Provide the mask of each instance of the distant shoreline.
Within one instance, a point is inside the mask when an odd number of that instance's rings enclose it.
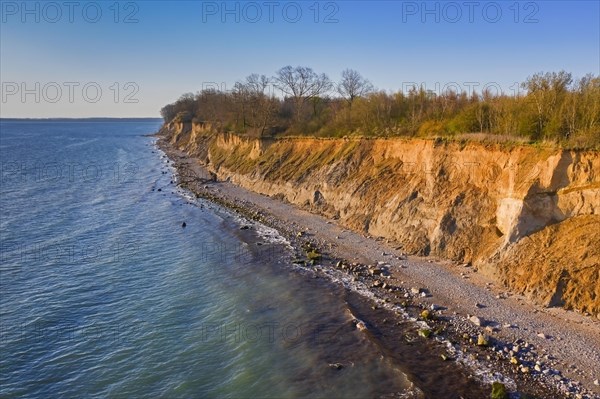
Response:
[[[69,122],[77,122],[82,121],[86,122],[103,121],[117,121],[121,122],[128,121],[154,121],[159,122],[163,119],[159,117],[77,117],[37,118],[9,118],[1,117],[0,122],[44,122],[44,123],[56,121]]]

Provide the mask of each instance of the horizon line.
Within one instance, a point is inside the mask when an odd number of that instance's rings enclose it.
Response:
[[[80,120],[85,119],[89,120],[94,119],[98,120],[99,119],[164,119],[161,117],[155,117],[157,116],[149,117],[121,117],[103,116],[101,117],[0,117],[0,121],[9,120],[69,120]]]

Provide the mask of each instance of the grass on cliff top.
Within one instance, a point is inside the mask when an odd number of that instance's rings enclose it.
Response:
[[[404,135],[373,132],[369,134],[359,131],[352,132],[338,132],[330,134],[297,134],[281,133],[269,136],[259,137],[242,133],[230,132],[229,133],[249,138],[278,141],[285,140],[322,140],[326,141],[337,140],[365,141],[372,140],[397,140],[406,141],[425,140],[434,141],[438,144],[451,143],[458,143],[462,145],[477,143],[486,146],[492,146],[509,149],[520,147],[530,147],[544,149],[558,149],[582,151],[600,151],[600,131],[597,136],[583,137],[577,140],[567,140],[545,139],[533,140],[529,138],[520,136],[473,132],[473,133],[446,134],[428,135],[423,136],[417,135]]]
[[[253,159],[248,156],[252,148],[252,143],[244,143],[236,146],[231,150],[222,149],[214,140],[209,145],[211,160],[216,167],[232,168],[241,173],[258,173],[262,175],[268,174],[273,178],[286,179],[300,179],[315,167],[330,165],[350,157],[360,145],[360,141],[356,140],[341,143],[335,146],[325,146],[321,148],[297,148],[304,146],[300,140],[279,140],[280,146],[268,146],[259,158]]]

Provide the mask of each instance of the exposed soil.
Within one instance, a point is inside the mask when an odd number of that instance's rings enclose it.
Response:
[[[202,163],[221,180],[232,182],[251,191],[281,199],[311,212],[336,220],[337,224],[359,233],[387,239],[406,254],[438,257],[471,264],[508,287],[512,292],[522,294],[539,304],[559,306],[590,314],[600,320],[600,298],[597,294],[600,269],[600,247],[598,243],[600,219],[600,152],[517,145],[511,147],[470,142],[459,143],[420,139],[388,138],[366,139],[356,138],[322,139],[307,137],[274,139],[245,137],[230,133],[216,133],[198,123],[165,125],[162,132],[175,147]]]
[[[577,309],[590,314],[600,314],[600,267],[596,253],[600,248],[600,218],[587,215],[571,218],[549,227],[518,242],[498,265],[499,276],[502,282],[516,291],[536,299],[542,305],[572,309]],[[561,258],[560,262],[550,260]]]
[[[584,315],[557,308],[548,308],[534,304],[524,296],[510,294],[504,287],[469,265],[440,259],[410,256],[390,241],[357,233],[340,226],[337,221],[310,213],[284,201],[255,193],[228,182],[215,181],[216,176],[204,168],[197,160],[174,148],[166,140],[160,140],[160,146],[174,162],[179,174],[179,184],[200,196],[225,206],[250,218],[275,228],[291,241],[297,252],[298,262],[305,262],[306,268],[324,277],[347,278],[368,289],[373,301],[372,309],[357,309],[369,322],[369,331],[385,336],[394,336],[388,312],[402,316],[414,325],[413,336],[421,329],[431,329],[431,338],[448,347],[445,356],[466,365],[480,381],[504,380],[512,390],[542,398],[573,397],[600,398],[600,387],[594,383],[600,378],[600,322]],[[598,277],[579,268],[560,269],[554,286],[559,290],[567,291],[571,288],[563,273],[589,279]],[[544,244],[552,235],[531,238],[540,250],[534,255],[528,256],[531,247],[515,248],[516,253],[522,252],[521,265],[535,261],[536,256],[542,256]],[[313,266],[308,264],[307,245],[321,256]],[[395,356],[394,342],[383,339],[391,356]],[[486,346],[477,346],[479,333],[489,342]],[[560,296],[550,293],[545,295],[552,304]],[[558,224],[555,229],[568,229],[568,224]],[[430,316],[424,318],[421,312],[428,308]],[[588,228],[594,228],[596,219],[592,219]],[[535,279],[531,278],[531,287],[535,287]]]

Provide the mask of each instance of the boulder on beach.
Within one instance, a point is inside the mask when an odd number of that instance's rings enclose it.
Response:
[[[480,346],[488,346],[489,342],[486,336],[482,334],[479,334],[478,336],[477,345]]]

